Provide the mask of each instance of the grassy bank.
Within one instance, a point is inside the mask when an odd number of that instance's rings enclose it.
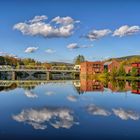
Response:
[[[119,80],[140,80],[140,75],[139,77],[137,76],[138,77],[128,76],[119,76],[114,79]]]
[[[88,80],[93,79],[102,81],[115,80],[140,80],[140,76],[134,76],[136,77],[132,76],[120,76],[114,77],[104,74],[98,74],[94,75],[82,75],[81,78],[87,78]]]

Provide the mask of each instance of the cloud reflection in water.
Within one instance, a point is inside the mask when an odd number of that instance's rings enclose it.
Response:
[[[75,124],[80,124],[77,122],[75,122],[73,114],[73,111],[68,108],[57,108],[59,107],[54,108],[50,107],[45,107],[47,108],[37,109],[26,109],[21,111],[21,113],[12,116],[14,120],[16,120],[18,122],[24,122],[32,126],[33,126],[34,129],[42,129],[42,130],[47,128],[47,126],[46,122],[55,128],[64,128],[68,129],[72,127]]]

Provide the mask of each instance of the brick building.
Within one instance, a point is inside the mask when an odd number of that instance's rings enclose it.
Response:
[[[119,69],[120,65],[120,63],[118,61],[114,60],[110,61],[108,61],[104,63],[104,70],[108,70],[106,71],[111,72],[113,68]]]
[[[80,74],[93,75],[98,73],[102,73],[104,69],[103,64],[103,63],[99,61],[94,62],[90,62],[86,61],[82,63],[81,62],[81,67]]]

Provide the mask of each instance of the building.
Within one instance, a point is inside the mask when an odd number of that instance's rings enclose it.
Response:
[[[80,65],[75,65],[74,68],[76,70],[80,70]]]
[[[137,63],[133,63],[131,64],[132,68],[136,68],[137,70],[137,75],[140,76],[140,62],[135,62]]]
[[[110,61],[108,61],[104,63],[104,70],[108,70],[106,71],[111,72],[113,68],[119,69],[120,65],[120,63],[118,61],[114,60]]]
[[[98,73],[102,73],[104,69],[103,64],[101,61],[91,62],[86,61],[82,63],[81,62],[80,68],[81,66],[80,74],[83,75],[83,74],[86,75],[93,75]]]

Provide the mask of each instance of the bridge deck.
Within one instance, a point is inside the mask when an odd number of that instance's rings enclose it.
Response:
[[[14,72],[12,71],[19,72],[32,72],[30,71],[35,72],[80,72],[80,70],[61,70],[49,69],[51,70],[45,69],[0,69],[0,72]]]

